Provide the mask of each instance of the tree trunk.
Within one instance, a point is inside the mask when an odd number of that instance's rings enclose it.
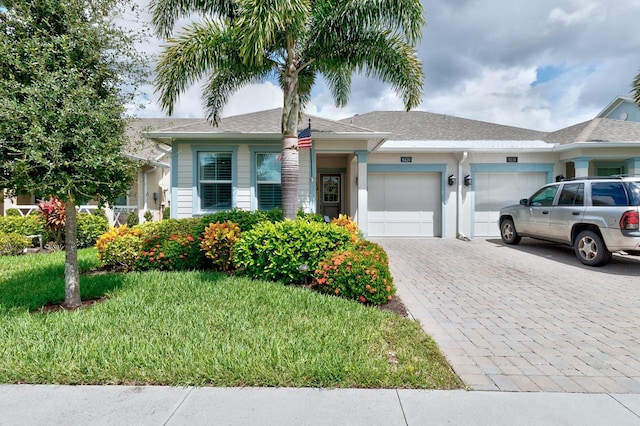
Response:
[[[68,309],[76,308],[81,305],[80,288],[77,252],[77,214],[74,197],[69,195],[65,201],[65,213],[66,217],[65,228],[65,297],[64,306]]]
[[[297,92],[298,82],[298,76],[295,67],[291,66],[287,74],[284,79],[283,89],[284,95],[283,109],[281,125],[282,133],[282,151],[281,184],[283,216],[287,219],[295,219],[297,211],[298,199],[299,161],[297,130],[300,106],[299,97]]]

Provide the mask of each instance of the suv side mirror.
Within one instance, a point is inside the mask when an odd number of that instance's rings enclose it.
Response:
[[[520,200],[519,204],[524,206],[528,206],[529,204],[529,199],[525,198],[524,198]]]

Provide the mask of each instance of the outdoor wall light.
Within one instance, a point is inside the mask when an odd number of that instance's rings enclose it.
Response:
[[[471,175],[466,175],[464,178],[464,185],[467,186],[471,186],[472,182],[472,178]]]
[[[558,182],[559,182],[565,179],[565,176],[561,174],[555,177],[555,181]]]
[[[157,192],[153,192],[153,199],[156,204],[158,203],[159,197],[159,193]]]
[[[456,177],[452,174],[448,176],[448,185],[450,186],[454,186],[456,183]]]

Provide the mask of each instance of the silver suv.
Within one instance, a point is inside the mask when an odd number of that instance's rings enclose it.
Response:
[[[574,178],[546,185],[533,194],[530,198],[521,199],[519,204],[500,209],[499,225],[502,239],[506,244],[518,244],[523,236],[556,242],[574,247],[576,255],[583,264],[593,266],[605,265],[611,260],[612,252],[622,251],[636,255],[640,254],[640,178],[624,177],[595,177],[591,178]]]

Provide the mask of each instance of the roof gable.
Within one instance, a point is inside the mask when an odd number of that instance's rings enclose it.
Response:
[[[595,119],[585,122],[554,132],[550,133],[546,136],[545,140],[552,143],[564,144],[580,142],[640,142],[640,123],[631,121],[624,121],[605,118],[595,118]]]

